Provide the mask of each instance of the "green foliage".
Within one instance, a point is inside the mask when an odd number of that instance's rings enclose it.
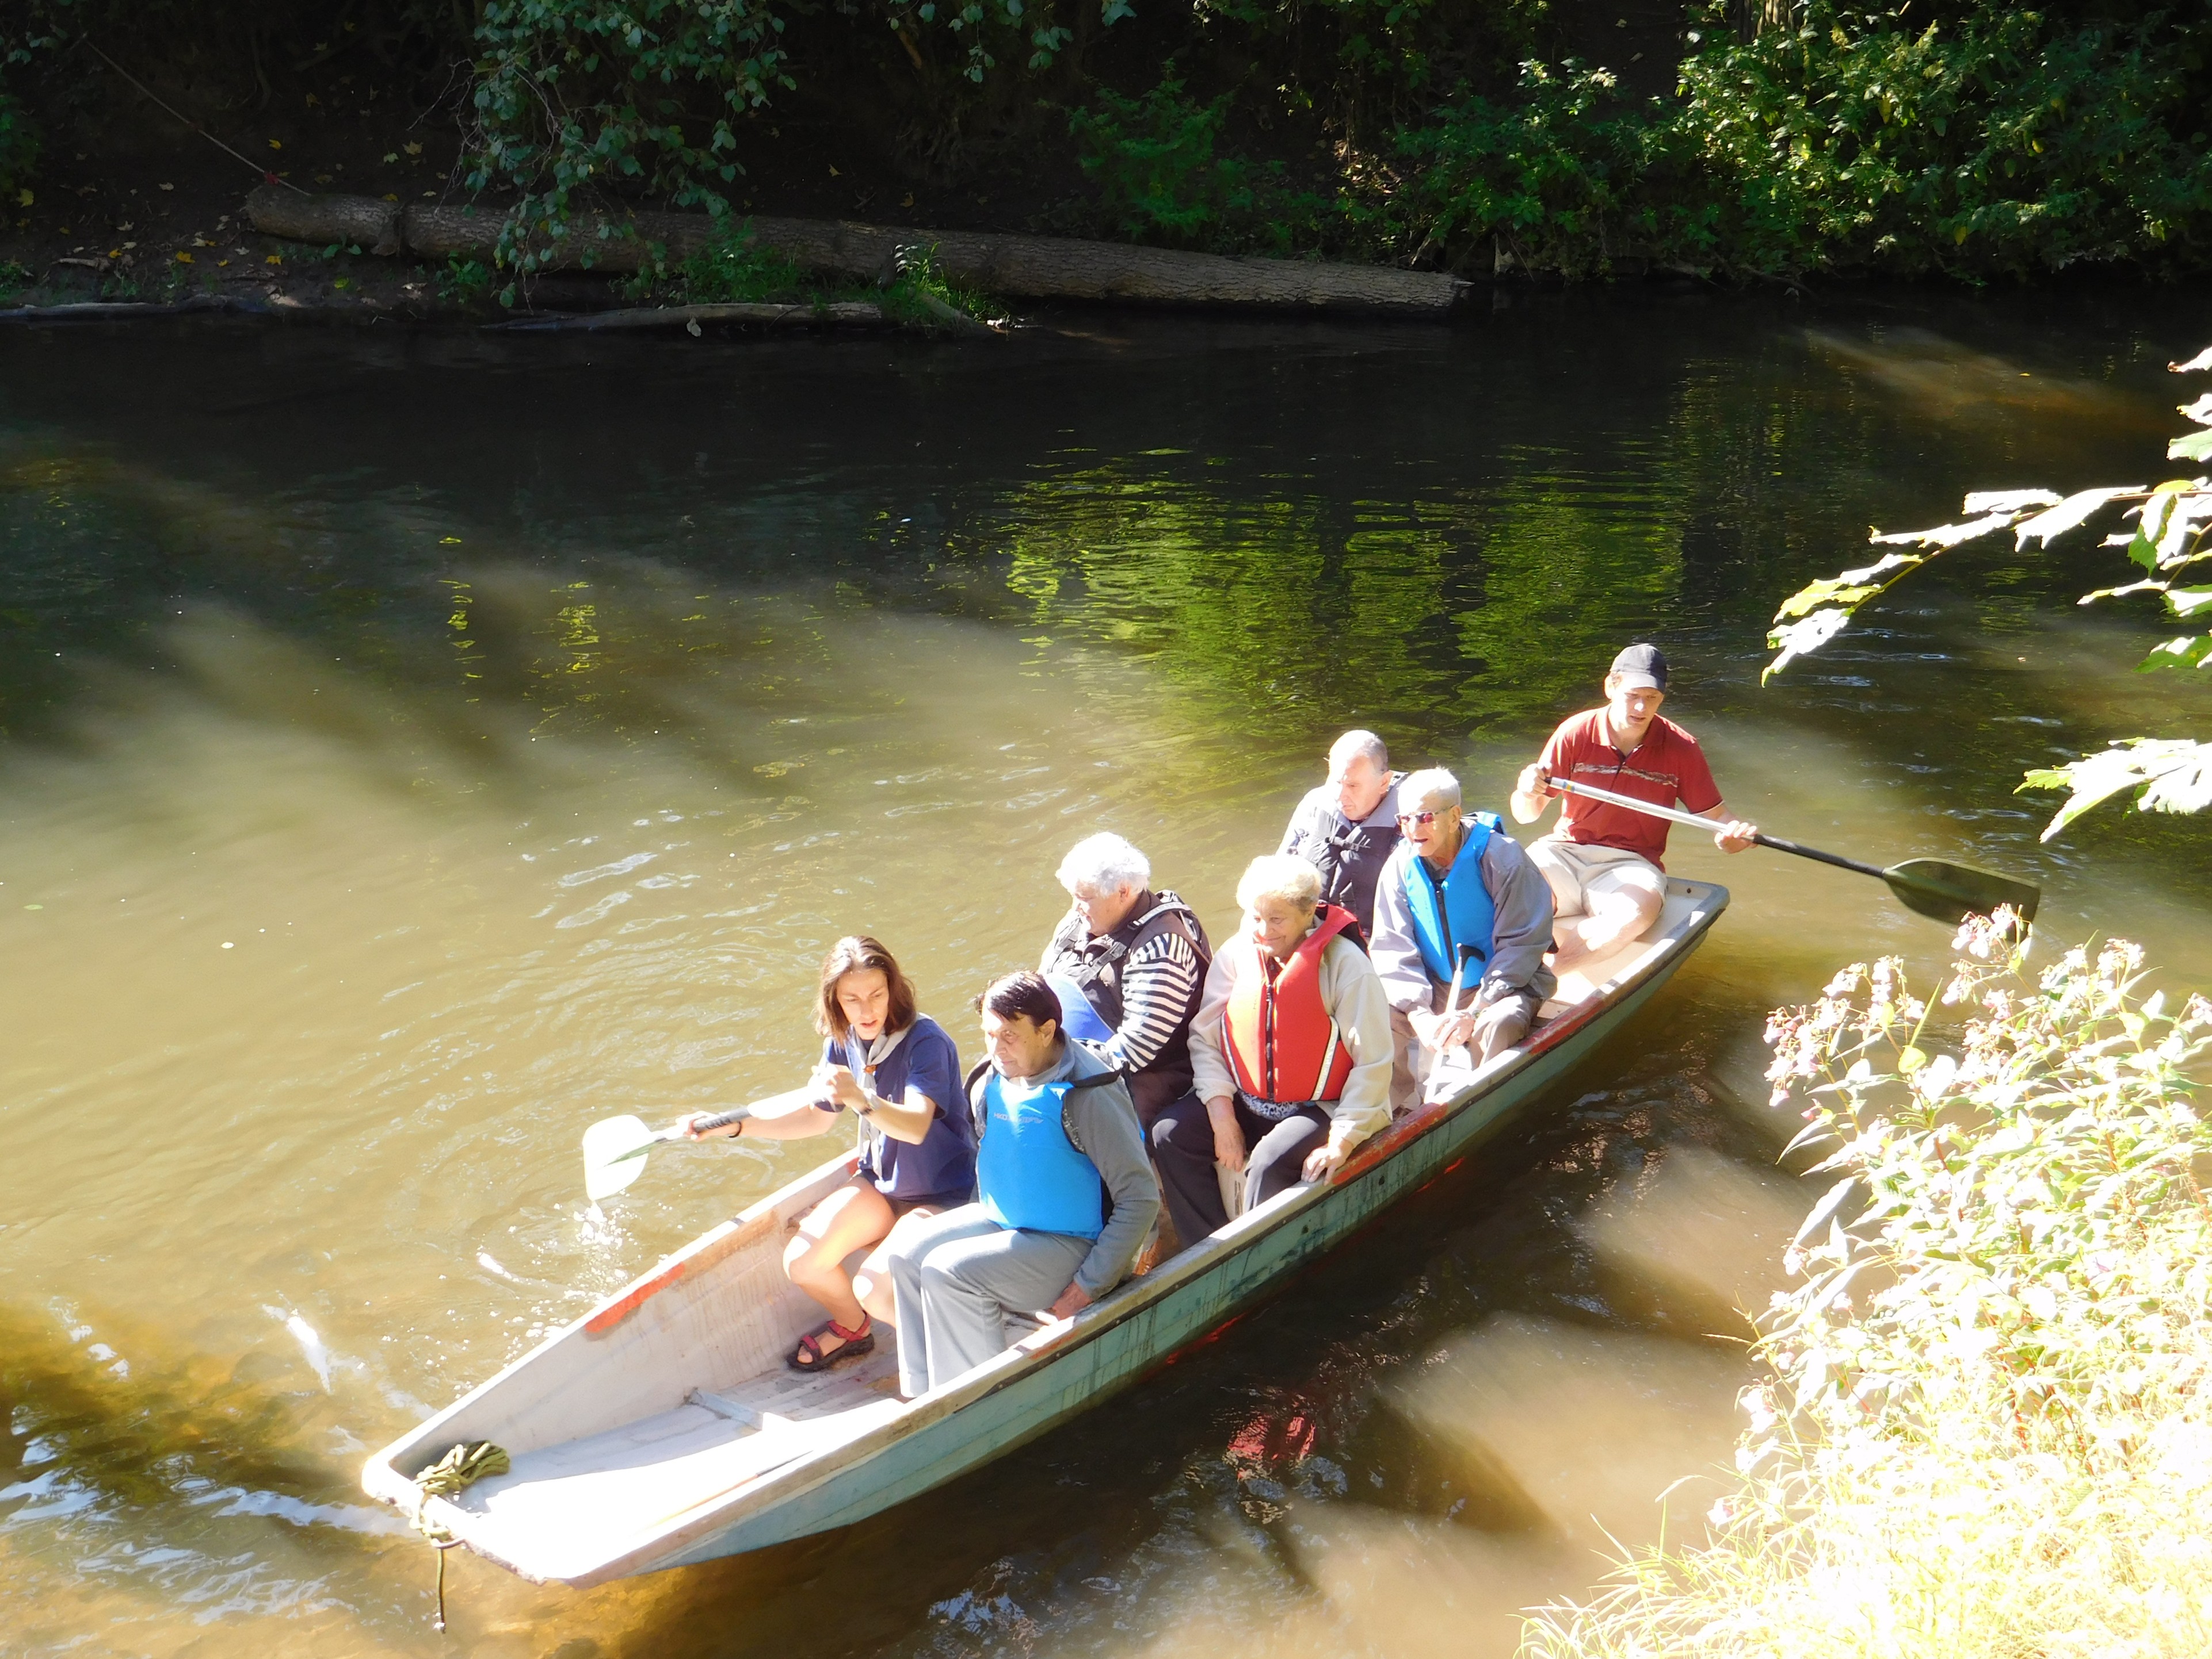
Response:
[[[805,297],[808,290],[804,271],[786,256],[760,246],[748,222],[726,222],[715,236],[684,264],[680,275],[685,301],[696,303],[725,303],[788,301]]]
[[[2130,485],[2095,487],[2063,497],[2041,488],[1977,493],[1966,496],[1961,521],[1921,531],[1872,534],[1874,544],[1915,550],[1886,554],[1874,564],[1814,582],[1782,602],[1768,641],[1778,653],[1762,673],[1762,683],[1837,637],[1864,605],[1948,549],[2010,529],[2019,547],[2051,544],[2122,503],[2135,528],[2106,538],[2145,573],[2139,580],[2087,593],[2081,603],[2140,593],[2158,593],[2172,616],[2189,622],[2212,607],[2212,587],[2182,586],[2183,574],[2212,561],[2212,477],[2170,480],[2151,489]],[[2047,842],[2083,813],[2115,795],[2131,792],[2138,811],[2191,814],[2212,805],[2212,742],[2136,738],[2112,743],[2094,756],[2027,772],[2020,788],[2070,792],[2042,834]],[[2172,638],[2152,650],[2138,669],[2212,667],[2212,633]],[[2168,459],[2204,459],[2212,427],[2212,393],[2179,410],[2205,430],[2179,438],[2169,447]],[[2212,348],[2187,362],[2171,365],[2176,373],[2212,372]]]
[[[894,280],[884,288],[878,299],[886,315],[896,321],[924,329],[949,325],[963,328],[987,318],[991,313],[987,297],[953,286],[944,274],[934,245],[902,246],[896,255]]]
[[[2156,258],[2168,244],[2212,240],[2212,155],[2208,155],[2203,74],[2205,30],[2176,30],[2157,12],[2130,24],[2066,22],[2053,12],[1990,6],[1918,27],[1899,12],[1861,15],[1814,4],[1798,29],[1699,51],[1685,60],[1673,149],[1682,178],[1697,169],[1717,185],[1705,228],[1730,245],[1733,261],[1767,270],[1860,263],[1901,271],[2013,272],[2058,268],[2084,258]]]
[[[1261,164],[1223,147],[1223,131],[1235,94],[1228,92],[1203,105],[1189,96],[1171,66],[1164,78],[1144,94],[1132,98],[1100,88],[1092,107],[1067,112],[1079,167],[1098,190],[1101,212],[1113,229],[1131,240],[1221,251],[1286,252],[1314,244],[1329,204],[1322,195],[1291,187],[1280,161]]]
[[[885,281],[873,287],[823,283],[784,254],[761,246],[749,222],[732,220],[678,270],[672,296],[685,304],[773,303],[823,305],[841,301],[860,301],[878,305],[894,321],[921,329],[966,328],[987,313],[984,299],[950,286],[938,264],[933,246],[902,247]]]
[[[1461,88],[1452,100],[1399,132],[1397,155],[1412,178],[1391,210],[1413,230],[1457,248],[1462,264],[1499,238],[1530,264],[1575,274],[1601,270],[1618,256],[1778,273],[1849,267],[1975,276],[2055,270],[2084,258],[2199,264],[2212,255],[2212,112],[2206,105],[2212,26],[2151,12],[2130,22],[2069,22],[2050,12],[1985,7],[1923,26],[1893,11],[1856,12],[1814,0],[1798,27],[1741,41],[1720,29],[1692,37],[1675,98],[1630,101],[1606,70],[1526,64],[1516,97],[1490,99]]]
[[[0,92],[0,193],[10,199],[4,204],[14,206],[12,198],[34,175],[41,146],[37,129],[17,99],[5,92]]]
[[[791,86],[780,40],[783,22],[763,0],[641,0],[627,6],[607,0],[486,0],[476,33],[482,50],[477,64],[477,152],[469,181],[472,188],[504,187],[520,194],[502,233],[499,263],[525,273],[539,268],[568,234],[571,206],[580,190],[618,188],[720,212],[725,204],[714,185],[735,179],[733,121],[767,101],[772,86]]]
[[[2194,814],[2212,804],[2212,744],[2192,740],[2135,738],[2113,743],[2097,754],[2053,768],[2032,769],[2024,775],[2021,789],[2069,790],[2069,797],[2045,830],[2047,840],[2081,814],[2116,795],[2132,791],[2138,811]]]
[[[1395,159],[1408,181],[1391,210],[1429,241],[1460,249],[1462,265],[1498,244],[1521,265],[1580,276],[1601,272],[1616,252],[1661,248],[1675,240],[1649,191],[1656,151],[1664,146],[1666,118],[1624,98],[1613,73],[1570,59],[1556,70],[1534,61],[1523,64],[1517,97],[1501,100],[1462,91],[1428,122],[1398,133]]]
[[[495,273],[483,261],[457,257],[450,258],[436,279],[441,297],[452,303],[479,306],[490,297],[495,286]]]
[[[518,198],[503,228],[499,264],[524,274],[542,267],[568,235],[581,195],[640,195],[720,216],[728,210],[727,191],[744,171],[737,157],[738,125],[798,84],[786,28],[806,7],[769,0],[484,0],[476,30],[476,136],[468,180],[472,189],[511,191]],[[921,62],[915,35],[933,26],[949,32],[963,60],[957,79],[980,86],[1012,42],[1030,71],[1048,66],[1072,37],[1067,29],[1027,12],[1024,0],[975,0],[956,6],[885,0],[870,21],[887,23]],[[1127,11],[1109,4],[1105,22]]]
[[[32,273],[23,265],[15,261],[0,261],[0,301],[12,303],[20,294],[31,284]]]
[[[2212,1002],[2142,995],[2141,951],[2119,940],[2069,951],[2040,975],[2027,971],[2027,944],[2001,926],[1971,922],[1940,1003],[1968,1015],[1940,1044],[1897,959],[1846,968],[1814,1006],[1777,1011],[1769,1024],[1775,1103],[1800,1105],[1835,1183],[1807,1218],[1784,1262],[1801,1279],[1761,1321],[1771,1380],[1747,1392],[1735,1482],[1709,1516],[1709,1542],[1626,1563],[1611,1590],[1585,1607],[1548,1609],[1528,1647],[1553,1656],[1882,1656],[2201,1652],[2212,1612],[2202,1543],[2212,1520],[2205,1384],[2212,1376],[2212,1212],[2200,1181],[2212,1161],[2212,1127],[2197,1098],[2212,1037]]]
[[[1629,65],[1566,57],[1550,0],[1213,0],[1184,9],[1003,0],[378,0],[355,38],[432,96],[456,55],[471,55],[473,125],[462,176],[505,205],[498,267],[525,278],[577,237],[620,234],[584,210],[639,199],[724,216],[741,191],[742,159],[773,147],[777,100],[798,87],[905,167],[950,180],[965,156],[1009,142],[1034,145],[1042,111],[1068,105],[1067,149],[1096,198],[1050,210],[1052,222],[1175,246],[1382,258],[1486,269],[1504,252],[1522,269],[1581,276],[1655,264],[1781,276],[1847,269],[1983,277],[2057,270],[2087,259],[2191,271],[2212,261],[2212,12],[2125,0],[2062,0],[2039,9],[1941,0],[1933,19],[1905,1],[1759,7],[1786,24],[1743,40],[1725,21],[1746,9],[1702,0],[1669,96],[1632,96],[1620,82]],[[14,0],[0,38],[0,186],[26,173],[37,156],[27,108],[56,131],[82,116],[104,71],[80,46],[87,36],[140,64],[173,59],[261,106],[270,94],[241,66],[331,62],[329,10],[296,1]],[[1106,30],[1146,32],[1115,63],[1165,64],[1154,82],[1100,84]],[[1193,95],[1177,62],[1231,76],[1233,90]]]

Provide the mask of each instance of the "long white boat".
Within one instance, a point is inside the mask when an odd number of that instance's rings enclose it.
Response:
[[[992,1361],[909,1402],[897,1395],[891,1346],[817,1376],[792,1372],[783,1361],[820,1310],[784,1279],[781,1251],[799,1217],[850,1174],[852,1154],[830,1162],[708,1232],[367,1462],[365,1490],[413,1516],[423,1499],[415,1478],[457,1443],[492,1441],[509,1451],[511,1472],[426,1503],[424,1516],[481,1555],[531,1580],[583,1585],[729,1556],[858,1522],[1002,1455],[1142,1377],[1457,1160],[1598,1048],[1651,997],[1699,943],[1729,900],[1720,886],[1669,878],[1664,912],[1649,936],[1567,974],[1525,1043],[1481,1066],[1432,1078],[1426,1103],[1361,1146],[1327,1182],[1294,1186],[1068,1319],[1047,1322]]]

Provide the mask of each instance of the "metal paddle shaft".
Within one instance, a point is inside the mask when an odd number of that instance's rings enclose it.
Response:
[[[634,1115],[596,1121],[586,1129],[582,1139],[587,1197],[593,1204],[625,1188],[644,1172],[646,1155],[656,1146],[688,1140],[686,1127],[680,1124],[656,1132]],[[820,1090],[810,1085],[699,1121],[696,1127],[702,1134],[757,1117],[774,1118],[816,1103]]]
[[[607,1160],[610,1164],[642,1158],[655,1146],[687,1139],[694,1133],[701,1136],[749,1119],[753,1115],[750,1108],[739,1108],[716,1116],[699,1121],[688,1126],[673,1127],[654,1133],[644,1143]]]
[[[1917,859],[1884,868],[1760,832],[1753,836],[1754,844],[1881,879],[1908,908],[1954,926],[1969,915],[1990,915],[2001,905],[2010,905],[2024,921],[2032,921],[2040,901],[2039,887],[1993,872],[1938,860]],[[1553,778],[1548,781],[1553,791],[1589,798],[1694,829],[1718,834],[1728,827],[1721,821],[1644,801],[1593,786]]]
[[[626,1188],[644,1172],[645,1157],[653,1147],[687,1138],[681,1126],[656,1133],[634,1115],[596,1121],[586,1130],[582,1140],[587,1199],[594,1204]],[[751,1108],[741,1108],[700,1123],[702,1131],[727,1126],[751,1115]]]

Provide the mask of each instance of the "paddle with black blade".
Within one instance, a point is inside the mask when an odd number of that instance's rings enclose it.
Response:
[[[2000,906],[2010,906],[2024,921],[2033,920],[2040,900],[2039,887],[1968,866],[1929,859],[1913,859],[1889,867],[1879,867],[1760,832],[1754,836],[1754,844],[1881,879],[1902,903],[1917,913],[1954,926],[1969,915],[1990,915]],[[1584,797],[1716,834],[1728,827],[1718,820],[1659,805],[1595,787],[1551,777],[1547,781],[1552,791]]]

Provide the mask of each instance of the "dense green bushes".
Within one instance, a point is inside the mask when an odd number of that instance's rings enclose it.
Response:
[[[1196,100],[1173,76],[1134,100],[1104,89],[1072,120],[1085,173],[1100,186],[1103,214],[1121,234],[1177,245],[1411,258],[1463,269],[1504,264],[1579,276],[1651,264],[1788,275],[1842,269],[1979,277],[2057,270],[2087,258],[2187,270],[2212,262],[2212,15],[2182,23],[2166,11],[2089,20],[1986,4],[1923,23],[1896,12],[1849,10],[1817,0],[1798,10],[1796,25],[1741,40],[1712,19],[1690,33],[1673,95],[1632,98],[1613,70],[1574,60],[1522,62],[1515,84],[1486,89],[1463,78],[1445,99],[1400,117],[1322,191],[1267,174],[1225,141],[1232,97]]]
[[[1221,141],[1232,93],[1201,105],[1188,97],[1170,68],[1168,76],[1140,98],[1124,97],[1106,88],[1097,90],[1091,110],[1071,110],[1068,118],[1080,167],[1098,191],[1098,227],[1130,240],[1178,246],[1288,253],[1313,242],[1331,204],[1327,195],[1291,185],[1280,159],[1260,163],[1227,149]]]
[[[473,11],[434,0],[361,0],[360,37],[431,96],[451,87],[469,136],[467,185],[515,204],[505,260],[520,270],[586,198],[624,196],[720,211],[743,202],[746,169],[774,167],[781,113],[807,102],[915,174],[953,179],[979,158],[1020,153],[1030,178],[1064,179],[1060,202],[1030,204],[1036,223],[1195,247],[1386,259],[1468,270],[1502,264],[1579,276],[1660,264],[1780,275],[1850,269],[1983,276],[2053,270],[2087,259],[2196,270],[2212,258],[2212,12],[2125,0],[2072,0],[2025,11],[1986,0],[1860,6],[1769,0],[1757,38],[1741,39],[1727,21],[1743,7],[1698,0],[1680,37],[1640,37],[1677,70],[1664,93],[1627,89],[1628,62],[1599,63],[1565,0],[483,0]],[[304,0],[0,0],[0,184],[29,167],[37,141],[14,98],[53,82],[78,33],[253,71],[281,55],[314,64],[331,20]]]
[[[1734,263],[1769,270],[1852,264],[1907,271],[2023,272],[2097,258],[2199,261],[2212,251],[2212,108],[2203,64],[2212,30],[2179,31],[2156,12],[2130,24],[2068,21],[2054,12],[1988,7],[1914,29],[1899,15],[1856,16],[1817,4],[1797,31],[1694,52],[1682,65],[1682,97],[1668,125],[1666,151],[1680,204],[1672,230],[1676,252],[1703,246]]]
[[[1395,135],[1401,189],[1379,206],[1402,243],[1419,238],[1464,263],[1499,244],[1524,264],[1577,274],[1602,270],[1621,258],[1768,272],[1862,268],[1906,274],[2014,275],[2060,269],[2082,259],[2130,260],[2163,269],[2201,268],[2212,256],[2212,80],[2204,73],[2212,27],[2181,30],[2156,13],[2133,24],[2069,24],[2047,13],[1989,8],[1910,29],[1900,14],[1852,15],[1814,3],[1794,30],[1696,42],[1682,62],[1676,96],[1632,102],[1607,70],[1528,64],[1512,98],[1462,94]]]
[[[0,92],[0,197],[13,198],[23,187],[23,184],[34,172],[40,147],[36,130],[16,99]]]
[[[588,0],[490,0],[481,8],[473,102],[478,118],[470,185],[514,191],[520,198],[501,246],[502,263],[527,271],[539,260],[545,241],[560,240],[579,192],[633,191],[675,204],[723,211],[726,201],[720,189],[737,178],[732,123],[793,83],[780,40],[784,23],[766,0],[635,0],[621,4]]]

